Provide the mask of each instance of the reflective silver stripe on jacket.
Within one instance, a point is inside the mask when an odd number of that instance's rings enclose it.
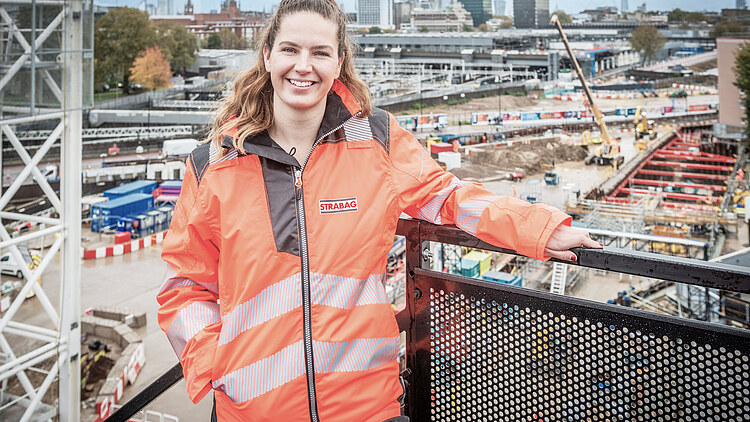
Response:
[[[302,341],[298,341],[274,354],[223,376],[212,382],[213,388],[222,391],[235,403],[241,403],[258,397],[304,375],[305,369]],[[342,342],[313,342],[316,373],[363,371],[374,369],[395,360],[397,356],[399,337],[365,338]]]
[[[266,322],[283,315],[301,306],[300,273],[297,273],[264,289],[251,299],[237,306],[228,313],[222,317],[223,325],[219,340],[219,345],[227,344],[243,333]],[[383,282],[385,274],[373,274],[366,279],[362,279],[315,273],[311,273],[312,293],[312,304],[329,306],[344,309],[352,309],[357,306],[389,303],[385,291]]]

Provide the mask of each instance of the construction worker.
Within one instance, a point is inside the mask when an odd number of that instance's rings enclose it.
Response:
[[[483,240],[535,258],[577,259],[569,249],[576,246],[599,247],[583,230],[570,228],[571,217],[553,207],[497,196],[477,184],[465,183],[443,171],[409,131],[402,129],[391,114],[371,106],[368,86],[356,76],[346,30],[347,17],[334,0],[282,0],[259,38],[258,61],[236,80],[233,93],[222,102],[208,140],[192,152],[161,257],[169,264],[159,296],[159,322],[181,361],[188,395],[196,403],[212,391],[215,421],[409,421],[401,412],[404,389],[399,379],[399,330],[383,286],[388,254],[401,213],[439,224],[454,224]]]

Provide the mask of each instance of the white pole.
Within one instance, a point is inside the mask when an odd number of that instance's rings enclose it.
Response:
[[[60,360],[59,395],[59,421],[64,422],[76,422],[80,420],[80,262],[81,214],[80,200],[81,196],[82,100],[82,15],[82,0],[70,0],[68,5],[70,13],[66,13],[63,33],[65,50],[64,79],[64,99],[63,104],[65,126],[62,139],[61,162],[61,184],[63,233],[62,264],[60,341],[64,344],[67,352]]]

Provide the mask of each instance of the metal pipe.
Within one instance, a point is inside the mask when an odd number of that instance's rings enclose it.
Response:
[[[4,328],[4,333],[8,333],[16,335],[27,338],[38,340],[45,342],[57,342],[57,335],[53,336],[43,335],[24,330],[8,327]]]
[[[36,397],[32,400],[27,409],[21,418],[20,422],[28,422],[33,415],[36,408],[44,395],[51,385],[56,376],[58,371],[59,361],[56,361],[53,367],[38,390]]]
[[[25,330],[39,334],[52,336],[57,337],[57,330],[48,329],[36,326],[15,321],[9,321],[6,327],[11,327],[13,328]]]
[[[11,212],[0,211],[0,218],[10,219],[17,220],[27,220],[33,222],[44,224],[57,225],[61,224],[61,220],[57,219],[32,215],[29,215]]]
[[[54,342],[53,342],[32,351],[8,362],[0,366],[0,380],[2,380],[17,373],[18,371],[23,370],[30,366],[29,362],[36,362],[39,357],[43,357],[39,362],[47,358],[47,353],[51,351],[52,355],[56,354],[56,349],[58,345]]]
[[[35,123],[37,122],[55,119],[61,119],[65,116],[63,112],[53,112],[51,113],[43,114],[35,116],[29,117],[17,118],[2,120],[0,120],[0,126],[11,125],[16,125],[30,123]]]
[[[15,245],[29,241],[37,238],[56,233],[62,230],[62,225],[59,225],[47,228],[21,236],[5,241],[0,241],[0,250],[1,250],[10,246]]]

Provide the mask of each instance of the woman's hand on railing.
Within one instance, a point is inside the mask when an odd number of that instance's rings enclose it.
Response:
[[[545,256],[562,260],[577,261],[577,256],[569,250],[575,247],[602,248],[602,244],[591,239],[588,232],[584,229],[571,227],[566,225],[559,225],[549,238],[545,248]]]

